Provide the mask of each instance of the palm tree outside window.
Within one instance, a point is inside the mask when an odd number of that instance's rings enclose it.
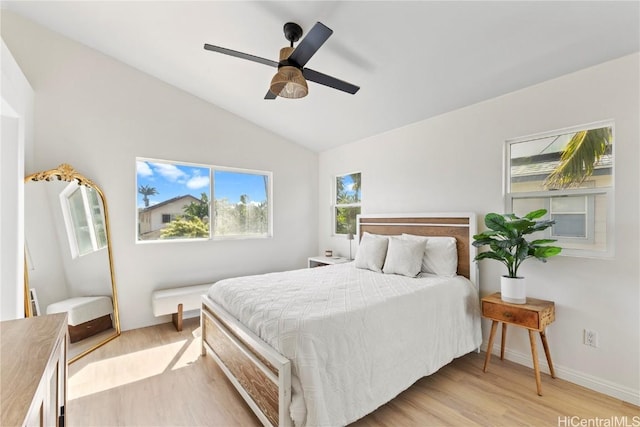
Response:
[[[361,213],[361,172],[355,172],[335,177],[335,203],[333,211],[334,215],[334,234],[341,235],[356,234],[356,216]]]

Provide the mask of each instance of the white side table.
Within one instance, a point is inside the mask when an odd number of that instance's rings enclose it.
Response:
[[[308,268],[318,267],[343,263],[350,262],[350,260],[346,258],[342,257],[332,257],[318,256],[308,257]]]

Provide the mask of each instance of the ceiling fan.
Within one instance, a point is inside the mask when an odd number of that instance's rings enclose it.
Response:
[[[307,80],[352,94],[358,91],[359,87],[336,78],[305,67],[306,64],[327,39],[332,35],[333,31],[318,21],[311,30],[294,49],[293,44],[301,38],[303,33],[302,29],[298,24],[290,22],[284,25],[284,34],[286,39],[290,41],[290,46],[281,49],[279,62],[221,47],[208,44],[204,44],[204,49],[256,62],[278,68],[278,71],[272,79],[269,89],[264,99],[274,99],[279,96],[286,98],[302,98],[308,94]]]

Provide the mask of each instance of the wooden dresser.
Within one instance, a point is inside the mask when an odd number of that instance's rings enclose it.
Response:
[[[0,426],[54,426],[63,427],[67,395],[67,356],[68,342],[67,313],[59,313],[50,315],[0,322]]]

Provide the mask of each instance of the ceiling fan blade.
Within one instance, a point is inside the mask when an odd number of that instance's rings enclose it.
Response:
[[[302,68],[331,35],[332,35],[333,31],[320,22],[317,22],[314,26],[298,45],[288,58],[288,60],[294,62]]]
[[[303,68],[303,75],[307,80],[339,90],[352,94],[355,94],[360,88],[360,87],[325,74],[316,71],[308,68]]]
[[[274,67],[278,68],[278,62],[267,59],[260,57],[229,49],[208,44],[204,44],[204,49],[207,50],[220,53],[255,62]]]
[[[277,95],[272,93],[271,90],[268,90],[264,98],[265,100],[269,100],[276,99]]]

